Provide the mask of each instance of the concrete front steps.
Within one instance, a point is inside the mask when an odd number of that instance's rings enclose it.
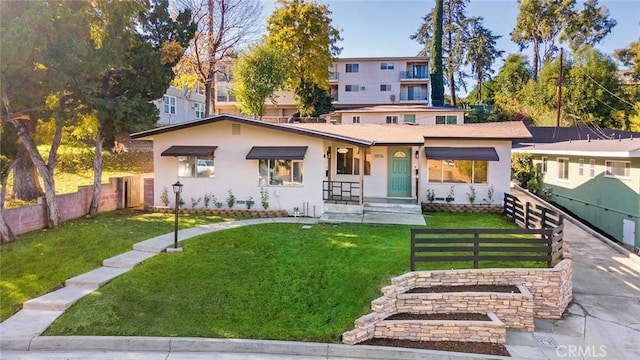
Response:
[[[384,213],[407,214],[422,214],[422,207],[418,204],[396,203],[367,202],[363,202],[363,213]]]

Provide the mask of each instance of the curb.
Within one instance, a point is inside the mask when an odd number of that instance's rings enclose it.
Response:
[[[591,228],[578,219],[577,219],[551,204],[546,201],[535,194],[533,194],[518,185],[514,185],[514,188],[530,196],[545,206],[550,208],[563,214],[564,217],[572,223],[590,235],[596,238],[610,247],[619,253],[625,256],[640,266],[640,256],[639,256],[623,247],[610,239],[608,239]]]
[[[282,355],[346,358],[411,360],[424,359],[449,359],[453,360],[474,359],[513,359],[508,357],[467,353],[375,346],[283,341],[232,339],[196,338],[180,337],[124,337],[102,336],[35,336],[37,337],[7,338],[3,337],[0,341],[0,349],[15,351],[133,351],[208,353],[236,353]]]

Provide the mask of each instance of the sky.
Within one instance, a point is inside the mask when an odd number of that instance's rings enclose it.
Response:
[[[416,41],[409,38],[418,28],[424,16],[432,10],[435,0],[316,0],[327,4],[332,13],[332,24],[341,31],[342,40],[339,44],[343,49],[339,57],[373,57],[396,56],[415,56],[422,48]],[[471,0],[467,8],[467,16],[480,16],[484,18],[486,26],[496,35],[502,36],[497,42],[498,49],[505,51],[505,55],[520,52],[518,45],[510,41],[510,33],[515,26],[518,4],[516,0]],[[617,23],[610,34],[596,47],[609,55],[616,49],[626,47],[632,42],[640,40],[640,0],[600,0],[598,4],[606,6]],[[274,10],[274,1],[263,1],[265,17]],[[503,63],[503,59],[497,61],[493,68],[498,69]],[[531,58],[531,49],[525,49],[521,52]],[[585,0],[578,0],[579,8]]]

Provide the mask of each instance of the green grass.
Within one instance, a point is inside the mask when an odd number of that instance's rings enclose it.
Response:
[[[409,270],[409,226],[335,225],[315,225],[310,229],[302,229],[301,224],[266,224],[238,228],[203,235],[183,242],[184,254],[160,254],[82,299],[62,316],[47,330],[46,335],[116,335],[181,336],[270,339],[338,342],[341,333],[351,328],[355,319],[368,312],[371,300],[380,296],[380,288],[389,284],[389,278]],[[487,227],[514,228],[513,224],[499,216],[482,214],[437,214],[427,218],[430,227]],[[438,266],[426,264],[425,268]]]
[[[63,286],[65,280],[99,267],[104,259],[129,251],[135,243],[158,235],[173,231],[174,219],[172,214],[149,214],[136,211],[116,211],[101,214],[95,219],[82,218],[63,223],[59,228],[32,232],[18,236],[18,241],[0,246],[0,322],[19,310],[23,302],[41,295]],[[222,221],[222,218],[202,215],[181,215],[180,222],[181,228]]]

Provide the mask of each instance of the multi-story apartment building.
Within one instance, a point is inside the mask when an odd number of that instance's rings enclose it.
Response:
[[[203,118],[205,113],[205,98],[202,86],[197,86],[193,89],[189,89],[185,87],[179,89],[171,85],[161,99],[153,101],[154,105],[159,109],[160,115],[158,122],[158,126],[163,126],[175,124],[197,119]]]
[[[341,58],[336,60],[330,70],[329,85],[335,110],[380,105],[429,105],[429,57],[373,57],[371,58]],[[236,100],[231,89],[231,79],[224,66],[216,81],[216,94],[215,113],[239,114],[236,104]],[[297,112],[292,92],[278,92],[277,97],[277,103],[272,105],[269,101],[263,120],[281,122],[286,121]]]

